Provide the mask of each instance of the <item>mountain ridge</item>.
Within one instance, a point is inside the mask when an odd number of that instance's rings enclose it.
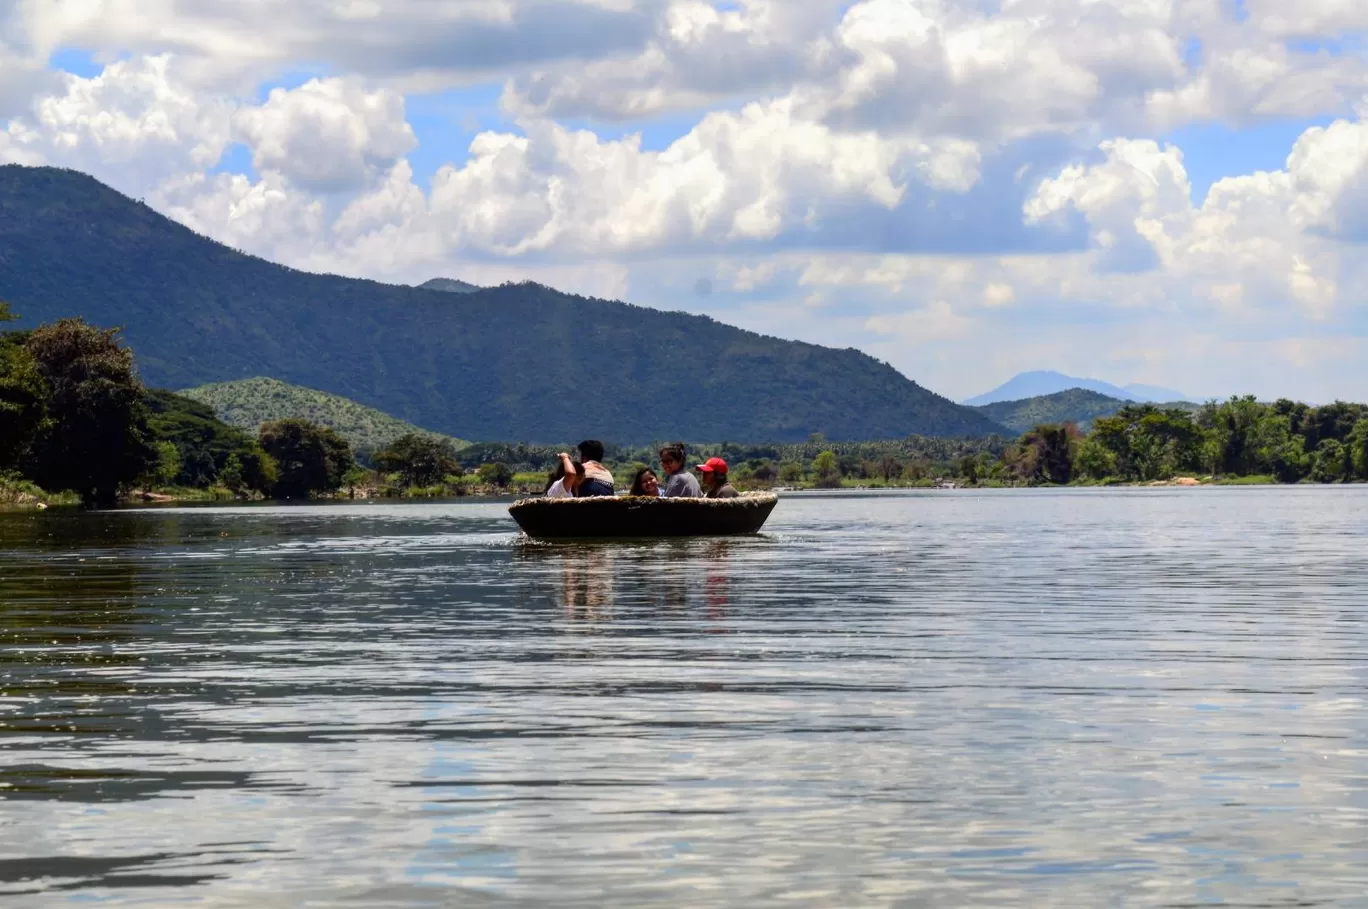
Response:
[[[477,440],[560,441],[591,436],[624,443],[683,438],[793,442],[818,432],[834,440],[931,436],[986,436],[1003,430],[981,414],[935,394],[861,351],[829,348],[765,336],[697,316],[574,296],[526,282],[465,292],[456,308],[447,292],[304,272],[231,250],[76,171],[0,166],[0,298],[9,300],[26,325],[77,314],[98,325],[121,325],[149,384],[178,388],[263,376],[341,396],[432,431]]]
[[[1051,395],[1077,388],[1101,394],[1118,400],[1142,403],[1161,403],[1192,400],[1185,394],[1171,389],[1138,383],[1120,386],[1098,379],[1074,377],[1051,370],[1036,370],[1020,373],[992,390],[961,402],[964,406],[976,407]]]

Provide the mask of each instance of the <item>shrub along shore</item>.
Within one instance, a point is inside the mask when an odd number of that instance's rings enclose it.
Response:
[[[68,505],[107,506],[123,502],[314,498],[417,498],[541,493],[563,447],[482,442],[457,448],[449,439],[421,432],[404,435],[359,459],[347,438],[327,427],[301,418],[264,422],[255,434],[226,425],[209,406],[168,391],[143,388],[131,354],[116,333],[68,318],[27,332],[0,332],[0,506]],[[1342,483],[1368,480],[1368,405],[1339,402],[1315,408],[1285,399],[1269,403],[1242,396],[1191,411],[1136,404],[1095,420],[1086,435],[1071,424],[1041,425],[1017,438],[950,439],[919,437],[873,442],[829,442],[817,434],[800,444],[758,445],[719,443],[688,445],[691,462],[722,456],[732,465],[731,481],[740,489],[957,486],[1004,487],[1075,484]],[[604,460],[624,489],[642,466],[656,466],[656,446],[609,446]],[[11,317],[0,302],[0,323]]]

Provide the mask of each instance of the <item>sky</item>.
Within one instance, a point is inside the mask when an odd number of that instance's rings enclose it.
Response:
[[[0,0],[0,163],[74,167],[233,247],[303,269],[414,284],[439,275],[484,284],[530,279],[568,291],[700,314],[766,334],[864,350],[938,393],[965,399],[1032,368],[1176,388],[1188,395],[1368,399],[1368,46],[1368,2],[1346,0],[327,0]]]

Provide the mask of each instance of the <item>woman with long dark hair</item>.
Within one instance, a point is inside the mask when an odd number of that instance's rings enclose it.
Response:
[[[629,494],[631,496],[659,497],[661,493],[659,478],[651,468],[645,467],[638,471],[635,476]]]

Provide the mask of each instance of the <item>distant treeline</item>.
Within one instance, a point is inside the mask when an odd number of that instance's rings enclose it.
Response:
[[[339,493],[388,496],[458,495],[484,490],[540,491],[565,446],[480,443],[459,449],[448,439],[419,431],[402,436],[359,463],[347,438],[333,430],[299,418],[264,422],[254,434],[225,424],[209,406],[167,391],[143,388],[131,354],[114,331],[95,328],[78,319],[64,319],[27,332],[0,332],[0,502],[15,491],[66,493],[88,505],[110,505],[134,489],[157,490],[175,496],[301,498]],[[1070,423],[1040,425],[1018,438],[947,439],[918,437],[876,442],[830,442],[819,436],[797,444],[698,443],[687,446],[692,464],[716,455],[730,462],[733,482],[745,489],[776,486],[917,485],[948,479],[976,485],[1023,485],[1157,481],[1184,475],[1286,483],[1368,481],[1368,406],[1340,402],[1316,408],[1283,399],[1269,404],[1245,396],[1191,410],[1135,404],[1095,421],[1086,435]],[[604,459],[624,487],[640,466],[658,466],[656,446],[609,446]],[[0,302],[0,322],[12,318]]]

